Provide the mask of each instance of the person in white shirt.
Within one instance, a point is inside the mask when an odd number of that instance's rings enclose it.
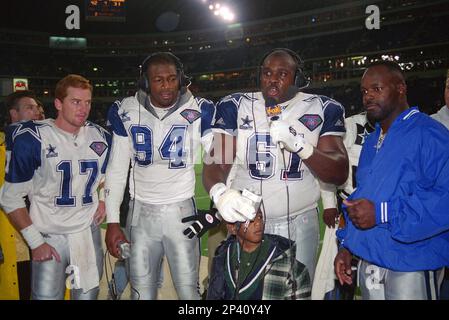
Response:
[[[256,213],[256,204],[239,193],[245,189],[263,196],[261,208],[266,218],[265,232],[280,235],[296,242],[296,258],[307,267],[313,280],[319,240],[319,230],[317,204],[320,197],[319,179],[329,183],[342,184],[348,176],[348,159],[342,137],[345,131],[344,122],[344,107],[339,103],[327,97],[304,93],[299,90],[307,85],[302,69],[300,56],[285,47],[269,51],[262,59],[259,73],[260,91],[256,92],[231,94],[222,99],[218,104],[213,128],[214,139],[211,157],[216,162],[203,166],[203,182],[223,219],[228,222],[252,220]],[[233,164],[236,166],[235,177],[230,187],[225,185],[226,179]]]
[[[444,96],[445,101],[445,105],[436,113],[431,115],[431,117],[445,125],[449,130],[449,70],[448,68],[447,75],[447,79],[446,77]]]
[[[14,126],[11,137],[13,146],[7,158],[6,176],[0,197],[0,203],[12,224],[20,231],[32,251],[32,299],[63,299],[66,285],[71,291],[71,299],[96,299],[99,291],[99,282],[103,270],[101,238],[99,226],[105,215],[104,201],[98,201],[105,197],[96,191],[102,183],[109,153],[111,137],[104,129],[87,121],[91,107],[92,95],[92,87],[88,80],[78,75],[68,75],[57,83],[55,93],[55,106],[58,111],[58,118],[38,121],[21,122]],[[28,196],[31,204],[28,211],[25,205],[24,196]]]
[[[132,299],[157,299],[157,284],[160,273],[161,260],[164,254],[167,258],[175,288],[180,299],[199,299],[199,270],[200,248],[198,238],[188,239],[182,232],[189,226],[181,220],[196,213],[194,198],[195,182],[194,164],[198,161],[202,146],[206,151],[210,147],[212,136],[210,129],[215,109],[213,103],[205,99],[193,96],[188,89],[189,81],[185,75],[181,61],[170,52],[159,52],[148,56],[142,64],[138,92],[134,95],[116,103],[115,109],[110,112],[109,122],[113,130],[113,144],[105,181],[106,195],[107,228],[106,241],[109,252],[116,257],[120,257],[123,243],[130,243],[130,256],[127,260]],[[120,228],[119,221],[120,205],[122,201],[129,167],[131,162],[131,171],[129,180],[130,206],[126,226],[126,236]]]

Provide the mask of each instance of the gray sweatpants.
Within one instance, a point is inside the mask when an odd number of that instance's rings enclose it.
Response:
[[[362,295],[362,299],[367,300],[434,300],[438,299],[439,291],[439,286],[438,282],[439,274],[444,269],[412,272],[399,272],[380,267],[361,259],[358,268],[358,280]]]
[[[46,242],[55,248],[61,258],[61,262],[57,262],[54,258],[51,260],[41,262],[37,261],[32,261],[32,300],[60,300],[64,299],[67,275],[65,272],[70,263],[70,255],[67,235],[49,234],[45,236]],[[103,270],[103,252],[101,240],[101,232],[99,227],[92,224],[91,228],[96,257],[96,261],[100,279],[101,279]],[[96,300],[99,292],[99,287],[96,287],[83,294],[82,289],[74,289],[70,290],[72,300]]]
[[[182,218],[196,214],[195,204],[192,198],[183,201],[167,205],[155,205],[131,200],[126,229],[127,237],[131,244],[131,257],[127,259],[131,288],[131,298],[137,300],[152,300],[157,298],[158,282],[162,257],[166,255],[175,288],[179,298],[185,300],[192,300],[199,299],[199,268],[200,256],[199,241],[196,237],[189,239],[182,233],[189,225],[181,222]]]
[[[313,281],[317,260],[317,255],[319,243],[319,226],[317,209],[316,208],[297,215],[293,215],[288,223],[286,218],[274,219],[267,219],[265,223],[265,234],[276,234],[289,239],[289,228],[290,230],[290,239],[296,242],[296,259],[305,265],[308,269],[311,281]]]

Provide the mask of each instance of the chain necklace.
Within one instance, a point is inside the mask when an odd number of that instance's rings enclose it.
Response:
[[[386,136],[386,133],[382,132],[384,131],[382,129],[378,139],[376,147],[376,152],[380,151],[379,150],[382,146]]]

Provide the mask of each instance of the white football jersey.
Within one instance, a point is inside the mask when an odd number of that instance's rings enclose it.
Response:
[[[362,113],[354,115],[345,119],[346,134],[345,134],[343,142],[347,150],[349,161],[349,174],[346,182],[342,185],[337,187],[337,191],[344,200],[355,190],[356,184],[356,176],[359,159],[362,147],[367,137],[375,128],[367,121],[366,112],[362,112]],[[329,185],[324,185],[322,194],[323,206],[325,208],[335,208],[337,204],[334,193],[336,190],[335,186]]]
[[[237,166],[232,188],[239,190],[246,188],[262,194],[266,215],[269,219],[285,217],[289,214],[299,214],[316,207],[320,194],[320,187],[317,179],[296,153],[290,153],[272,142],[269,132],[269,124],[272,118],[267,117],[264,98],[261,92],[256,93],[234,94],[223,98],[217,106],[215,121],[213,131],[237,137],[237,147],[235,165]],[[316,146],[320,137],[327,135],[343,136],[345,131],[344,122],[344,109],[342,105],[335,101],[326,97],[299,92],[295,97],[290,100],[280,104],[282,111],[279,118],[288,122],[296,133],[302,135],[311,145]],[[287,184],[289,190],[288,195],[286,189]]]
[[[160,119],[157,112],[149,104],[149,100],[144,92],[140,91],[134,96],[126,98],[121,102],[116,102],[110,109],[108,119],[113,131],[113,145],[106,175],[106,210],[109,223],[119,222],[119,210],[123,197],[127,174],[130,162],[132,167],[129,180],[130,197],[143,202],[153,204],[168,204],[182,201],[194,196],[195,184],[195,177],[194,164],[201,162],[201,145],[207,151],[212,141],[211,126],[215,110],[214,104],[206,99],[193,97],[190,92],[183,94],[177,104],[173,107]]]
[[[446,105],[445,105],[436,113],[431,115],[432,118],[438,121],[444,125],[445,125],[445,127],[449,129],[449,107]]]
[[[90,227],[98,205],[98,196],[97,189],[104,176],[108,158],[111,141],[111,135],[104,129],[88,121],[76,135],[63,131],[56,126],[53,119],[47,119],[42,121],[31,121],[18,123],[9,127],[7,140],[9,156],[6,170],[5,183],[2,190],[0,202],[7,213],[25,207],[24,196],[28,195],[31,205],[29,211],[33,223],[40,232],[58,234],[76,233]]]

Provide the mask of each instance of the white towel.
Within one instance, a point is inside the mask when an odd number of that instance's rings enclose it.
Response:
[[[68,235],[69,248],[70,252],[70,263],[79,273],[79,278],[75,277],[79,280],[79,287],[82,288],[84,293],[98,286],[99,286],[99,278],[96,260],[96,256],[92,236],[91,228],[90,227],[81,232]]]
[[[332,228],[326,227],[323,242],[322,248],[318,262],[316,267],[314,279],[312,289],[312,293],[311,300],[323,300],[326,293],[334,289],[336,276],[334,270],[334,260],[338,252],[338,249],[336,237],[336,232],[337,228]]]

